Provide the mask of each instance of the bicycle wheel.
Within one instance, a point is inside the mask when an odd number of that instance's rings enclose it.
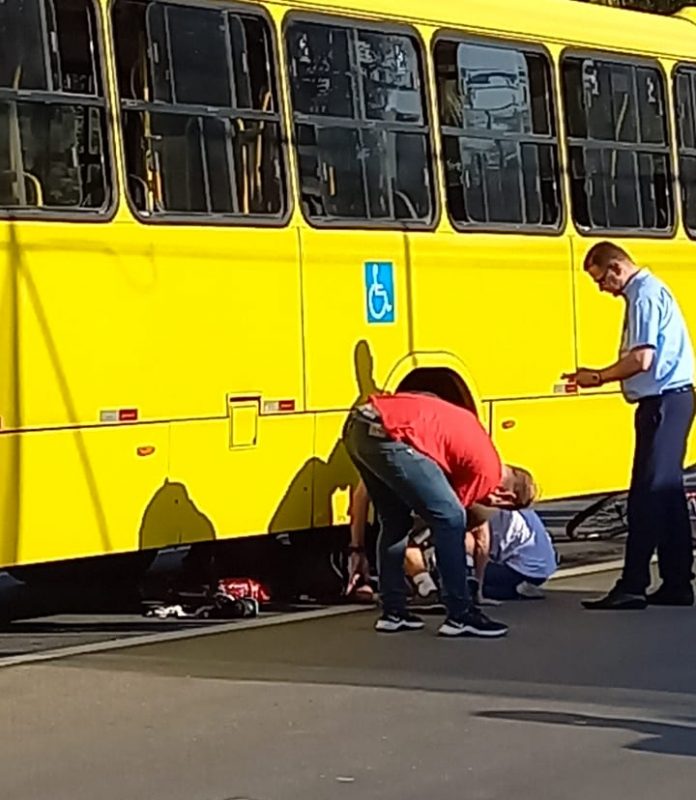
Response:
[[[566,525],[566,534],[569,539],[606,539],[613,538],[628,531],[627,512],[627,496],[623,494],[611,494],[601,498],[576,514]]]

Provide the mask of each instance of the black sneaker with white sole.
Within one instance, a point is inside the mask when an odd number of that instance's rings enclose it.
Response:
[[[424,628],[424,623],[422,619],[410,613],[394,614],[389,614],[385,613],[379,618],[375,624],[375,630],[379,632],[385,632],[392,633],[406,631],[420,630]]]
[[[505,624],[494,621],[489,618],[477,607],[471,607],[463,616],[456,618],[447,618],[438,631],[438,635],[448,637],[468,637],[497,638],[505,636],[508,632],[508,628]]]

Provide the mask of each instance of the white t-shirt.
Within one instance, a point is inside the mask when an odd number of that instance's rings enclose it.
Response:
[[[491,541],[491,561],[505,564],[528,578],[547,580],[557,569],[557,559],[551,538],[539,516],[531,508],[519,511],[500,510],[490,519]]]

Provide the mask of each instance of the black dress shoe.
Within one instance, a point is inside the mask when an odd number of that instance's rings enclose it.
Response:
[[[645,595],[626,592],[620,589],[612,589],[608,594],[595,600],[586,600],[581,602],[584,608],[590,610],[641,610],[647,608],[647,601]]]
[[[648,605],[661,606],[668,606],[689,607],[694,605],[694,591],[691,585],[683,587],[674,587],[664,584],[654,592],[647,595],[647,601]]]

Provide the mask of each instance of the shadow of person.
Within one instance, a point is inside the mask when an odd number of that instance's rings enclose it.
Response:
[[[161,548],[174,545],[192,545],[182,561],[178,581],[182,584],[202,584],[211,583],[215,577],[215,560],[216,533],[213,523],[193,502],[185,485],[165,479],[164,483],[154,494],[144,511],[139,532],[139,543],[141,551],[155,552]],[[151,591],[159,586],[158,582],[151,580],[147,587]]]
[[[351,407],[366,402],[369,396],[379,391],[374,376],[374,361],[369,344],[366,340],[359,340],[354,349],[354,373],[358,388],[358,396]]]
[[[288,533],[288,540],[293,546],[284,555],[275,574],[284,573],[283,581],[290,595],[307,594],[316,598],[333,601],[342,595],[344,583],[343,568],[340,553],[345,543],[345,529],[335,527],[340,518],[338,495],[348,493],[343,503],[348,504],[358,480],[358,475],[345,449],[340,433],[326,459],[315,456],[306,461],[293,478],[270,521],[268,531],[275,534]],[[374,362],[368,342],[362,339],[356,343],[353,354],[353,365],[357,389],[351,408],[364,402],[378,389],[374,376]],[[306,530],[308,519],[312,531]]]
[[[337,491],[352,491],[357,484],[357,475],[339,435],[327,458],[314,457],[307,460],[293,478],[269,524],[269,532],[278,533],[296,530],[301,526],[301,521],[310,518],[312,528],[328,527],[336,523],[332,500]],[[374,375],[374,362],[368,342],[360,339],[356,344],[353,355],[354,371],[358,392],[350,408],[365,402],[370,395],[378,391]]]
[[[171,482],[167,479],[150,500],[143,514],[139,532],[139,544],[141,550],[157,549],[177,543],[186,544],[213,540],[216,536],[213,524],[207,516],[199,510],[191,498],[184,484],[176,482]]]
[[[485,711],[475,715],[480,718],[497,720],[601,729],[625,730],[640,734],[643,738],[625,747],[631,751],[692,757],[696,756],[696,726],[636,719],[598,716],[574,713],[534,710]]]
[[[339,437],[326,458],[312,457],[305,462],[295,475],[271,519],[267,532],[278,534],[306,530],[308,520],[316,535],[306,532],[291,539],[292,551],[265,536],[215,542],[214,524],[195,505],[183,484],[166,481],[153,496],[144,512],[139,535],[141,549],[155,549],[175,543],[194,544],[184,562],[185,580],[208,582],[228,570],[266,581],[275,588],[274,594],[290,596],[309,594],[318,598],[331,599],[342,591],[343,577],[337,570],[333,556],[336,549],[336,536],[327,536],[326,529],[335,523],[334,496],[337,491],[351,491],[357,483],[357,475]],[[355,347],[352,355],[358,394],[352,405],[363,402],[378,389],[373,374],[374,366],[369,344],[361,339]]]

